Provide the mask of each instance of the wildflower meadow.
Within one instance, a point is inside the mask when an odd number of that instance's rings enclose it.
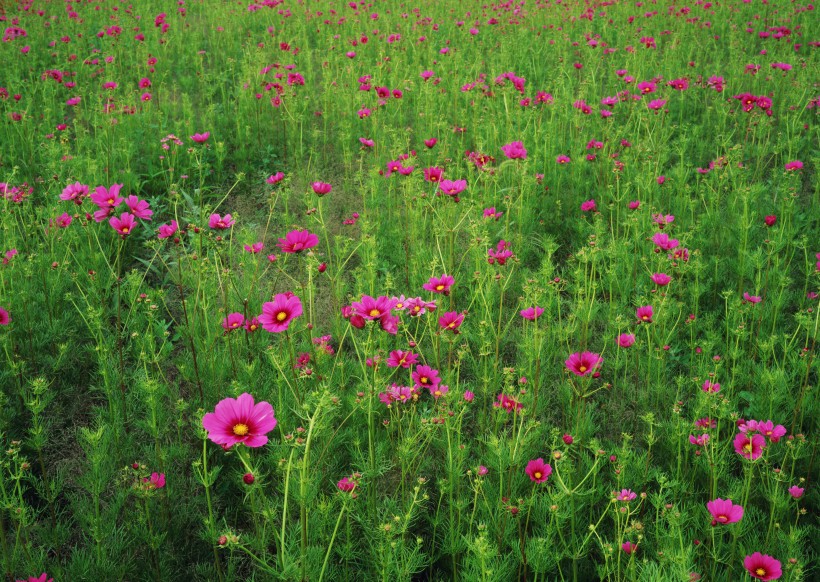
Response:
[[[820,580],[817,476],[820,297],[820,17],[810,0],[497,0],[176,0],[10,0],[0,3],[0,568],[3,582],[154,581],[610,581],[803,581]]]

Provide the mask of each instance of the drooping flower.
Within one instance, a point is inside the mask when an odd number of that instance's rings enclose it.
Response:
[[[781,562],[768,555],[764,555],[759,552],[756,552],[751,555],[745,557],[744,562],[744,567],[753,578],[765,581],[776,580],[782,576]]]
[[[440,326],[445,330],[449,330],[458,335],[460,326],[463,322],[464,318],[464,313],[452,312],[445,312],[439,319]]]
[[[636,311],[636,315],[640,323],[653,323],[653,309],[651,305],[639,307]]]
[[[209,228],[217,230],[225,230],[230,228],[236,223],[233,219],[231,214],[227,214],[223,217],[218,214],[212,214],[209,218]]]
[[[580,353],[572,353],[565,362],[566,367],[573,373],[579,376],[583,376],[590,375],[596,372],[603,362],[603,358],[599,354],[587,351]]]
[[[701,447],[706,446],[706,445],[710,439],[710,434],[704,433],[698,436],[692,435],[689,436],[689,440],[691,444]]]
[[[134,215],[126,212],[121,214],[119,218],[115,217],[111,217],[109,223],[113,229],[119,233],[122,238],[124,238],[132,232],[135,226],[136,222]]]
[[[632,346],[635,342],[635,338],[634,334],[623,333],[618,336],[618,345],[623,348],[627,348]]]
[[[450,289],[454,282],[454,277],[444,274],[440,277],[431,277],[427,283],[423,285],[423,289],[436,293],[447,295],[449,295]]]
[[[741,432],[736,435],[733,443],[735,451],[743,457],[750,460],[756,460],[762,455],[762,451],[766,444],[765,437],[759,434],[751,435]]]
[[[165,487],[166,481],[165,474],[161,473],[153,472],[150,477],[143,478],[143,482],[148,489],[160,489]]]
[[[244,323],[244,315],[238,312],[234,312],[225,317],[222,322],[222,327],[228,332],[237,329],[241,328]]]
[[[239,443],[251,447],[260,447],[267,443],[268,439],[266,434],[275,428],[277,423],[272,406],[267,402],[254,403],[254,397],[247,393],[243,393],[237,398],[225,398],[216,405],[214,412],[205,414],[202,421],[203,428],[208,431],[208,438],[214,442],[227,448]]]
[[[508,144],[504,145],[501,149],[508,159],[526,159],[527,155],[527,150],[523,147],[523,142],[519,141],[515,141]]]
[[[273,333],[279,333],[287,330],[290,322],[297,317],[301,316],[303,312],[300,298],[290,293],[276,295],[273,302],[265,302],[262,307],[262,313],[258,318],[264,330]]]
[[[278,245],[282,252],[289,253],[297,253],[317,246],[319,242],[318,236],[306,230],[295,230],[287,233],[285,237],[279,239]]]
[[[544,308],[534,306],[525,309],[520,312],[521,317],[525,319],[534,321],[543,314]]]
[[[539,458],[534,460],[529,461],[525,470],[526,473],[534,483],[543,483],[549,478],[552,472],[552,467],[548,464],[544,462],[543,458]]]
[[[755,296],[751,295],[747,292],[744,292],[743,297],[743,301],[747,303],[749,303],[756,304],[761,302],[762,298],[759,296]]]
[[[743,517],[744,511],[743,507],[737,504],[733,504],[731,500],[727,499],[725,500],[718,498],[709,502],[705,505],[713,518],[711,524],[712,526],[719,525],[725,525],[738,522]]]

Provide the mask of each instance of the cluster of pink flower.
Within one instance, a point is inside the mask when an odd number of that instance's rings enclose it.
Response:
[[[773,113],[771,108],[772,106],[772,101],[770,97],[762,95],[760,96],[756,96],[750,93],[741,93],[732,97],[740,102],[743,109],[746,113],[753,111],[756,107],[764,111],[767,116],[771,116]]]
[[[767,445],[767,440],[771,443],[777,443],[787,432],[785,428],[781,425],[775,425],[771,420],[763,421],[750,420],[746,421],[741,419],[737,422],[739,431],[733,442],[735,451],[743,457],[749,460],[757,460],[762,454],[764,449]]]
[[[0,193],[4,199],[14,203],[20,203],[33,192],[33,188],[30,187],[25,183],[19,186],[15,186],[0,181]]]

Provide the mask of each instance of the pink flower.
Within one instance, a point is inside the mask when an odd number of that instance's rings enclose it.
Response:
[[[495,207],[484,208],[483,215],[486,218],[494,218],[497,222],[504,213],[496,211]]]
[[[571,160],[568,156],[564,155],[561,155],[557,156],[556,161],[559,165],[563,165],[568,164],[572,161]]]
[[[546,482],[552,472],[552,467],[544,462],[543,458],[539,458],[534,460],[529,461],[525,469],[526,473],[534,483],[541,483]]]
[[[456,312],[445,312],[439,319],[440,326],[445,330],[450,330],[455,334],[459,334],[459,328],[464,319],[464,314]]]
[[[629,502],[637,497],[637,494],[631,490],[627,489],[622,489],[616,496],[617,500],[625,502]]]
[[[274,429],[277,423],[272,406],[266,402],[254,403],[254,399],[249,393],[243,393],[237,398],[225,398],[216,405],[214,412],[205,414],[202,421],[202,425],[208,432],[208,438],[214,442],[227,448],[239,443],[251,447],[260,447],[268,442],[267,433]]]
[[[420,365],[415,368],[411,375],[417,388],[429,388],[438,386],[441,381],[438,371],[428,366]]]
[[[110,226],[121,235],[120,236],[124,238],[133,231],[136,223],[134,215],[126,212],[121,214],[119,218],[113,216],[109,221]]]
[[[349,493],[353,491],[357,486],[356,480],[352,480],[348,477],[344,477],[339,481],[337,483],[337,488],[342,492]]]
[[[70,184],[64,188],[60,195],[60,199],[66,201],[74,201],[77,205],[81,204],[84,198],[88,196],[89,192],[89,187],[76,181],[74,184]]]
[[[733,442],[735,451],[743,457],[749,460],[756,460],[762,455],[762,451],[766,444],[765,437],[759,434],[750,435],[740,432],[736,436]]]
[[[276,294],[273,302],[265,302],[262,307],[262,313],[259,317],[259,321],[265,330],[272,333],[279,333],[287,330],[290,322],[297,317],[301,316],[303,312],[301,302],[299,298],[291,293]]]
[[[444,273],[440,278],[431,277],[427,283],[423,285],[423,289],[436,293],[444,294],[445,296],[449,295],[451,287],[454,283],[454,278]]]
[[[790,487],[788,490],[789,494],[791,495],[793,499],[797,499],[801,498],[804,493],[805,489],[795,485],[795,486]]]
[[[386,361],[386,365],[389,367],[402,367],[408,369],[418,362],[418,356],[412,352],[407,351],[395,350],[391,351]]]
[[[653,323],[653,309],[651,305],[639,307],[636,311],[636,315],[640,323]]]
[[[597,205],[594,199],[591,199],[586,201],[581,204],[581,210],[585,212],[589,211],[594,213],[597,209]]]
[[[520,410],[522,407],[522,405],[514,399],[502,393],[498,395],[497,400],[493,405],[496,408],[501,408],[505,410],[508,414],[514,411]]]
[[[668,285],[671,281],[671,277],[664,273],[653,273],[650,277],[655,284],[659,286],[664,286]]]
[[[667,101],[663,99],[655,99],[657,100],[652,100],[647,103],[648,110],[649,109],[657,112],[661,109],[666,105]]]
[[[372,148],[376,145],[374,140],[361,137],[359,140],[363,147]]]
[[[520,312],[520,315],[525,319],[531,320],[535,320],[543,314],[544,310],[543,308],[537,306],[533,306],[525,309]]]
[[[710,393],[716,393],[720,391],[721,387],[720,383],[714,383],[708,380],[703,382],[702,388],[703,392]]]
[[[73,219],[72,216],[67,213],[63,213],[63,214],[56,218],[56,225],[60,228],[67,228],[71,223]]]
[[[638,209],[640,205],[640,201],[635,200],[637,201],[631,201],[628,203],[628,207],[630,210],[634,210]]]
[[[480,465],[477,470],[477,474],[480,476],[484,476],[488,474],[488,470],[486,466]]]
[[[227,332],[237,329],[241,328],[244,322],[244,317],[242,313],[236,312],[230,314],[222,320],[222,326]]]
[[[469,403],[473,402],[475,396],[473,392],[469,390],[465,390],[464,394],[463,395],[464,400]]]
[[[450,196],[456,196],[465,190],[467,186],[466,180],[442,180],[439,185],[440,190],[446,194]]]
[[[434,311],[436,308],[436,304],[434,300],[429,302],[425,301],[419,297],[415,298],[407,299],[407,311],[410,315],[412,317],[423,315],[427,311]]]
[[[799,160],[794,160],[796,161],[789,162],[785,164],[785,169],[786,171],[790,171],[799,170],[803,168],[803,162]]]
[[[144,200],[140,200],[137,196],[131,195],[125,201],[131,212],[133,214],[138,218],[150,221],[153,213],[148,202]]]
[[[769,439],[770,442],[777,443],[787,432],[784,426],[780,425],[774,426],[774,423],[770,420],[757,423],[757,431]]]
[[[377,320],[387,315],[390,315],[395,303],[389,298],[385,296],[374,298],[368,295],[364,295],[359,302],[353,302],[351,306],[355,313],[367,320]]]
[[[493,264],[497,263],[498,265],[503,266],[509,258],[513,257],[513,253],[509,248],[509,244],[504,240],[500,240],[497,245],[496,249],[488,249],[488,263]]]
[[[431,395],[436,400],[446,395],[449,391],[449,387],[445,385],[439,384],[435,386],[429,386],[428,389]]]
[[[748,293],[749,292],[744,292],[743,297],[743,301],[746,302],[754,304],[759,303],[763,300],[760,296],[753,296]]]
[[[424,143],[426,147],[431,149],[435,146],[437,142],[437,138],[432,138],[424,140]]]
[[[776,215],[766,215],[764,218],[764,222],[767,227],[771,227],[775,225],[777,219]]]
[[[1,307],[0,308],[0,325],[6,326],[10,324],[11,320],[11,318],[9,312],[5,309]]]
[[[719,524],[724,525],[739,522],[743,516],[744,510],[742,506],[734,504],[729,499],[725,500],[718,498],[707,503],[706,506],[713,518],[711,523],[712,527]]]
[[[317,246],[319,242],[318,236],[309,232],[308,230],[295,230],[287,233],[285,237],[279,239],[278,245],[282,252],[289,253],[297,253]]]
[[[670,239],[669,235],[665,233],[656,233],[652,238],[653,243],[658,247],[663,250],[667,250],[667,251],[675,249],[679,245],[679,241],[676,239]]]
[[[124,200],[119,194],[123,184],[114,184],[108,188],[102,186],[98,186],[90,197],[92,201],[100,208],[115,208],[121,204]]]
[[[243,327],[248,333],[252,333],[258,330],[260,326],[259,317],[251,317],[253,318],[246,319]]]
[[[196,133],[189,137],[195,142],[198,143],[204,143],[208,140],[210,136],[210,132],[206,132],[202,133]]]
[[[31,576],[26,580],[19,580],[16,582],[54,582],[54,578],[48,578],[48,574],[44,572],[40,576],[34,577],[36,576]]]
[[[285,176],[283,172],[277,172],[277,173],[269,176],[266,180],[267,183],[272,185],[277,183],[283,180]]]
[[[424,169],[424,179],[429,182],[436,183],[440,182],[443,170],[437,167],[429,167]]]
[[[782,575],[781,563],[777,560],[770,556],[761,554],[759,551],[753,554],[745,557],[744,562],[744,567],[752,577],[764,581],[775,580],[779,579]]]
[[[158,239],[164,239],[168,238],[172,236],[177,232],[178,228],[178,223],[173,219],[170,224],[164,224],[159,227],[158,232]]]
[[[631,541],[627,541],[622,544],[622,550],[628,555],[630,555],[637,550],[637,545],[632,543]]]
[[[709,434],[704,433],[696,437],[696,436],[692,435],[689,436],[689,440],[691,444],[701,447],[705,446],[708,442],[710,438]]]
[[[252,245],[245,244],[243,248],[247,252],[253,254],[257,254],[262,251],[263,247],[264,247],[264,243],[260,241],[252,244]]]
[[[164,487],[166,483],[165,474],[161,473],[153,472],[149,478],[143,478],[143,483],[145,483],[147,488],[152,490],[156,489],[160,489]]]
[[[673,215],[653,214],[652,217],[653,221],[662,229],[668,224],[673,223],[675,218]]]
[[[618,340],[618,345],[623,348],[627,348],[632,346],[635,342],[636,337],[632,334],[623,333],[619,335]]]
[[[523,147],[523,142],[519,141],[515,141],[505,145],[501,148],[503,152],[507,157],[509,159],[526,159],[527,155],[527,150]]]
[[[583,376],[590,375],[596,372],[603,362],[603,358],[599,354],[587,351],[580,353],[573,353],[565,362],[566,367],[573,373],[579,376]]]
[[[140,99],[144,102],[150,101],[152,97],[151,93],[147,92],[145,92],[141,95]]]
[[[311,184],[312,189],[317,195],[321,197],[331,192],[332,188],[331,184],[317,181]]]
[[[225,230],[231,228],[235,223],[231,215],[232,214],[227,214],[223,217],[218,214],[212,214],[209,218],[209,228],[217,230]]]

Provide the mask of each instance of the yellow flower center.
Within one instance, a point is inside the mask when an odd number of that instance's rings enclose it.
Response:
[[[255,330],[259,327],[257,325],[253,324],[252,323],[249,327],[250,331],[257,331]]]
[[[421,377],[420,379],[420,383],[422,384],[426,384],[430,381],[429,380],[427,377]]]
[[[587,371],[587,367],[582,365],[582,366],[579,367],[579,371],[582,372],[582,373]]]
[[[109,198],[107,202],[108,202],[109,205],[113,206],[114,204],[114,200],[113,198]]]
[[[249,428],[246,424],[238,423],[233,426],[232,431],[235,436],[245,436],[249,433]]]
[[[721,522],[725,522],[728,521],[728,517],[724,515],[719,515],[718,517],[717,515],[717,520]]]
[[[538,471],[537,470],[534,474],[535,479],[541,479],[542,477],[542,473]]]
[[[129,228],[127,227],[122,227],[122,232],[126,234],[129,232]]]
[[[397,309],[402,309],[404,306],[404,304],[402,303],[397,303],[395,307]]]
[[[438,397],[442,395],[442,392],[440,390],[436,390],[434,393],[434,396]]]
[[[742,447],[744,451],[748,453],[752,451],[752,444],[747,442],[743,447]]]
[[[762,567],[760,567],[755,570],[755,574],[762,577],[766,575],[766,570]]]
[[[643,317],[642,315],[642,320],[648,320],[649,318],[648,316],[644,315]]]
[[[438,285],[434,288],[438,291],[442,291],[443,290],[445,286],[441,284],[439,285]]]
[[[284,321],[287,317],[287,313],[283,311],[281,312],[279,312],[276,316],[276,320],[280,322]]]
[[[380,311],[379,310],[374,308],[375,309],[370,310],[369,315],[371,317],[376,317],[380,315]]]

